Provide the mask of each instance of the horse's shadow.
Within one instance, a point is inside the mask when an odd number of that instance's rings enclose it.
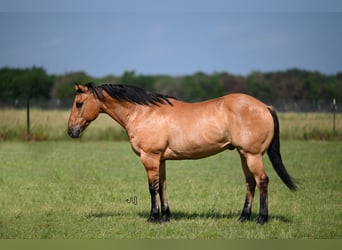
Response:
[[[238,221],[240,214],[239,212],[235,212],[223,213],[211,211],[205,212],[190,212],[176,211],[172,212],[171,220],[179,221],[183,220],[187,220],[210,219],[215,220],[226,219]],[[121,217],[125,215],[125,213],[105,211],[98,211],[96,212],[87,214],[86,217],[89,218],[95,218],[114,217],[119,216]],[[269,216],[269,221],[279,221],[285,223],[291,223],[292,221],[288,218],[282,215],[273,214]],[[142,218],[148,218],[149,214],[144,212],[138,212],[138,216]],[[252,213],[250,220],[251,222],[255,222],[257,220],[258,214]]]
[[[238,218],[239,214],[234,212],[224,213],[216,212],[212,211],[204,212],[188,212],[178,211],[174,211],[173,213],[172,211],[172,215],[171,219],[178,220],[186,220],[205,219],[217,219],[215,220],[222,219],[231,219]]]
[[[234,220],[237,222],[240,215],[240,213],[239,212],[235,212],[223,213],[210,211],[206,212],[198,213],[200,212],[189,212],[177,211],[173,211],[172,213],[171,220],[179,221],[184,220],[209,219],[216,220],[223,219]],[[280,221],[284,223],[291,223],[292,221],[288,218],[282,215],[276,215],[272,214],[274,215],[269,215],[269,221]],[[256,214],[252,213],[250,220],[252,222],[256,222],[258,217],[258,214]],[[144,218],[148,218],[148,214],[146,213],[138,213],[139,216]]]
[[[115,217],[123,216],[126,214],[124,213],[118,212],[102,211],[98,211],[96,212],[91,212],[85,215],[85,217],[89,219],[94,218],[98,218]]]

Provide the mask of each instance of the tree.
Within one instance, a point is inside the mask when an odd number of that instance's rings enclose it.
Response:
[[[190,101],[198,101],[210,99],[218,97],[223,95],[223,86],[221,81],[219,75],[207,75],[201,72],[197,72],[196,74],[186,76],[181,79],[181,87],[182,87],[180,95],[183,100]]]
[[[74,84],[85,84],[89,82],[93,82],[95,79],[83,72],[74,72],[68,74],[57,77],[56,78],[54,86],[51,92],[52,92],[52,97],[56,99],[70,99],[74,97],[75,95]]]
[[[271,92],[271,88],[270,83],[263,73],[257,71],[252,73],[247,77],[247,82],[246,93],[255,97],[263,101],[267,101],[268,102],[273,100],[274,95],[275,94]]]
[[[156,77],[151,75],[136,75],[135,71],[133,70],[131,71],[125,71],[122,76],[120,80],[120,81],[122,84],[133,85],[140,87],[147,90],[152,91],[154,90],[154,84],[156,80]]]
[[[227,73],[223,73],[219,75],[221,76],[220,77],[223,87],[224,94],[237,93],[246,93],[247,91],[247,86],[245,78],[240,76],[235,76]]]
[[[47,75],[43,68],[32,67],[31,69],[14,69],[4,68],[0,69],[0,90],[1,88],[0,97],[3,98],[42,98],[46,99],[50,98],[50,91],[52,87],[54,82],[53,76]]]

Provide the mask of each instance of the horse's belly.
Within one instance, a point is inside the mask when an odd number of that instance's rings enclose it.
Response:
[[[223,151],[230,147],[230,145],[229,141],[220,141],[208,143],[203,141],[202,143],[195,142],[191,143],[192,142],[186,142],[178,144],[169,144],[169,145],[164,152],[163,157],[163,158],[167,160],[186,159],[198,159],[208,157]]]
[[[170,130],[168,141],[168,145],[164,153],[164,159],[197,159],[207,157],[218,153],[230,147],[230,140],[229,131],[225,123],[218,123],[208,118],[206,119],[197,119],[195,123],[186,123],[189,125],[187,130],[184,126],[176,126]]]

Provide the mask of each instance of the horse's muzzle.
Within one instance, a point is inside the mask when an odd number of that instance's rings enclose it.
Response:
[[[72,138],[79,138],[81,134],[81,130],[80,126],[76,126],[72,128],[68,128],[68,135]]]

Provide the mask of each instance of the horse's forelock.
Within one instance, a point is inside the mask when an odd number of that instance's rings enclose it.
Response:
[[[85,85],[88,87],[88,91],[89,91],[97,98],[101,100],[102,100],[104,96],[103,95],[102,90],[98,87],[93,84],[95,83],[90,82]]]

